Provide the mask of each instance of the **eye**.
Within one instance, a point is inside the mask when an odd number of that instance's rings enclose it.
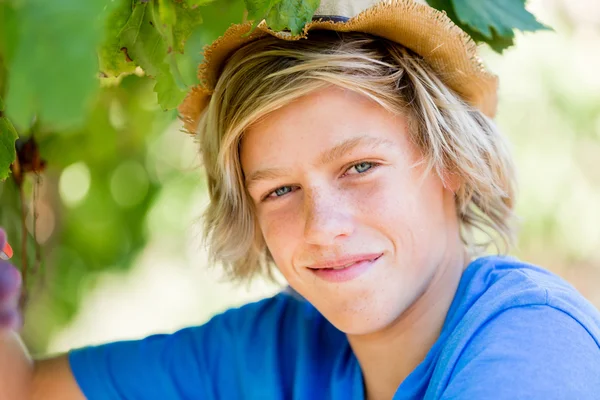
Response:
[[[281,197],[293,191],[293,188],[290,186],[282,186],[267,194],[264,198],[264,200],[268,200],[272,198],[276,198]]]
[[[352,170],[356,171],[358,174],[362,174],[368,171],[374,167],[376,166],[376,163],[364,161],[353,165],[347,170],[346,174],[352,174]]]

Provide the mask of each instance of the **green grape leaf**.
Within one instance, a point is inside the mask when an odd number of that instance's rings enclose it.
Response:
[[[243,0],[218,0],[201,7],[202,17],[203,21],[200,29],[195,29],[186,42],[184,54],[177,54],[178,64],[185,82],[191,85],[198,84],[197,67],[203,60],[205,46],[211,43],[225,32],[226,29],[233,23],[242,23],[246,9]]]
[[[267,23],[273,30],[280,31],[288,29],[294,34],[298,34],[301,33],[306,23],[310,21],[319,4],[319,0],[283,0],[275,5],[270,11],[267,18]]]
[[[103,0],[65,0],[50,2],[43,0],[30,0],[19,4],[14,16],[18,21],[18,46],[15,50],[14,56],[8,65],[8,85],[6,97],[6,114],[17,127],[29,127],[34,116],[57,129],[82,123],[89,108],[91,97],[99,90],[97,49],[101,41],[103,9],[107,3]]]
[[[248,12],[248,19],[256,22],[254,23],[258,23],[265,18],[275,3],[282,0],[244,0],[245,5]]]
[[[10,166],[14,161],[16,157],[15,142],[18,137],[17,133],[12,124],[3,114],[4,110],[4,104],[2,98],[0,98],[0,181],[4,180],[9,176]]]
[[[476,43],[486,43],[495,51],[499,53],[514,44],[514,29],[535,31],[549,28],[539,23],[525,8],[525,0],[507,0],[503,2],[498,2],[494,0],[427,0],[428,4],[432,7],[445,12],[449,18],[472,38]]]
[[[163,21],[169,21],[169,16],[161,18],[160,14],[161,10],[159,5],[158,10],[154,8],[154,3],[136,3],[127,22],[120,33],[120,46],[127,49],[128,56],[144,70],[146,74],[157,80],[154,87],[159,105],[166,110],[174,108],[182,101],[187,91],[187,87],[180,76],[174,51],[169,52],[168,40],[172,37],[169,34],[170,25],[163,25]],[[170,7],[168,4],[163,7]]]
[[[492,28],[496,31],[499,36],[508,37],[513,33],[513,29],[518,29],[522,31],[532,31],[549,29],[547,27],[536,20],[535,16],[525,9],[525,0],[506,0],[502,1],[494,0],[452,0],[457,17],[461,22],[489,39],[493,37]]]
[[[99,70],[106,76],[113,77],[134,72],[136,65],[129,57],[126,50],[120,46],[119,34],[129,19],[132,13],[132,4],[131,0],[119,0],[118,4],[113,9],[106,20],[104,33],[105,32],[103,43],[98,49],[99,63]]]
[[[175,10],[176,7],[175,4],[172,0],[158,0],[158,12],[160,23],[164,26],[170,27],[176,24],[177,20],[177,16]]]
[[[501,54],[504,50],[514,45],[514,32],[512,32],[508,35],[503,36],[498,34],[498,32],[493,28],[491,28],[492,38],[488,38],[476,31],[471,31],[470,36],[478,43],[486,43],[496,52]]]
[[[173,2],[170,0],[159,0],[158,14],[158,18],[160,22],[160,27],[156,27],[168,44],[167,53],[174,51],[183,54],[186,41],[197,26],[202,23],[201,11],[199,7],[191,8],[185,3]]]
[[[159,104],[163,109],[167,110],[176,108],[183,100],[186,95],[187,91],[179,88],[169,70],[162,72],[156,77],[156,83],[154,87],[154,91],[157,95],[157,99]]]
[[[185,44],[188,39],[196,27],[202,24],[201,7],[192,7],[188,6],[184,3],[177,3],[175,8],[177,23],[172,27],[173,41],[171,44],[173,50],[179,53],[184,53]]]
[[[320,0],[245,0],[248,12],[248,18],[254,21],[254,27],[263,19],[266,19],[267,25],[272,29],[276,31],[285,31],[289,30],[292,34],[296,35],[301,33],[304,27],[311,19],[320,3]]]
[[[130,16],[119,35],[119,47],[126,49],[128,56],[150,76],[156,77],[163,65],[165,57],[167,53],[167,46],[165,40],[155,27],[155,23],[152,14],[153,14],[152,3],[136,3]]]

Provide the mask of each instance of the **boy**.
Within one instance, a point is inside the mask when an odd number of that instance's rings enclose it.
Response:
[[[18,324],[12,301],[19,283],[12,265],[1,263],[4,332],[0,349],[0,389],[7,398],[62,399],[400,399],[477,399],[481,398],[594,399],[600,392],[600,314],[566,282],[540,268],[503,256],[481,256],[481,248],[493,243],[499,250],[510,245],[513,234],[514,181],[511,157],[494,123],[496,78],[483,70],[467,37],[442,14],[410,0],[377,3],[358,15],[348,7],[359,3],[323,3],[304,40],[260,27],[252,36],[243,36],[250,25],[233,26],[208,49],[201,71],[202,85],[192,90],[180,109],[188,130],[199,139],[212,199],[205,217],[206,234],[214,261],[221,263],[235,280],[278,269],[292,288],[271,298],[220,314],[203,326],[187,328],[173,334],[74,350],[51,360],[30,362],[10,329]]]

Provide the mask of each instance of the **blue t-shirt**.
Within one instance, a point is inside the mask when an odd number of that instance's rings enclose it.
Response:
[[[295,295],[284,292],[275,296],[216,316],[203,326],[187,328],[170,335],[156,335],[137,341],[118,342],[70,351],[69,359],[73,373],[84,394],[90,399],[258,399],[262,400],[289,399],[364,399],[361,370],[344,334],[332,326],[312,305]],[[571,286],[559,277],[541,268],[511,258],[491,256],[474,260],[464,272],[439,337],[424,359],[397,389],[394,399],[600,399],[600,313]]]

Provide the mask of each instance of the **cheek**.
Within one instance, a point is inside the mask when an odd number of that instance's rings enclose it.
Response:
[[[364,222],[370,226],[375,227],[389,237],[394,242],[396,247],[400,247],[404,250],[414,249],[419,252],[423,246],[430,246],[432,233],[443,227],[445,220],[441,185],[431,175],[422,181],[419,172],[406,173],[394,169],[358,192],[354,201]]]
[[[353,201],[359,214],[368,225],[376,225],[386,230],[401,231],[412,218],[414,218],[417,211],[418,202],[414,194],[414,188],[412,188],[406,176],[406,173],[402,174],[395,169],[391,169],[363,187],[356,191]]]
[[[403,218],[406,239],[411,242],[406,244],[411,251],[413,259],[420,260],[426,259],[432,256],[436,253],[435,249],[442,248],[441,244],[445,242],[445,237],[447,228],[441,187],[437,185],[435,179],[431,178],[427,178],[420,187],[416,187],[412,195],[408,197]],[[419,262],[416,264],[423,264]]]
[[[280,210],[272,211],[265,213],[259,213],[258,219],[262,234],[266,244],[277,266],[285,276],[285,270],[289,264],[291,268],[291,260],[296,243],[301,236],[298,232],[298,216],[293,213],[293,210],[281,208]]]

